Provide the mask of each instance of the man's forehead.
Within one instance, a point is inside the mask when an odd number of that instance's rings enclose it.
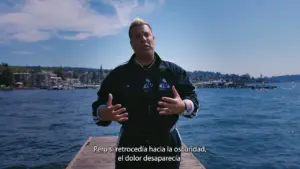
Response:
[[[138,33],[147,32],[151,32],[151,28],[150,30],[149,26],[145,25],[139,25],[134,27],[133,27],[131,31],[133,33]]]

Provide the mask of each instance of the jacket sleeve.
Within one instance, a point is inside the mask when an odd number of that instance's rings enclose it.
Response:
[[[107,126],[111,124],[111,121],[103,121],[99,118],[98,113],[97,114],[99,108],[106,105],[108,98],[109,93],[114,93],[113,91],[115,82],[114,82],[116,78],[113,71],[108,74],[101,84],[101,86],[98,92],[97,93],[97,100],[92,103],[92,113],[93,119],[96,124],[100,126]]]
[[[186,71],[182,68],[178,66],[177,67],[176,73],[177,79],[177,84],[176,89],[180,95],[182,100],[190,100],[193,104],[193,109],[189,112],[186,114],[184,114],[182,115],[188,118],[194,118],[198,113],[200,108],[199,101],[197,97],[196,89],[194,85],[192,84],[191,79],[188,75]]]

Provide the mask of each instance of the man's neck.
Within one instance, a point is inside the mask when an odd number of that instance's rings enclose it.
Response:
[[[146,55],[140,56],[142,55],[136,55],[136,58],[135,58],[137,62],[138,62],[142,65],[144,66],[145,65],[150,65],[155,59],[154,53],[153,55]]]

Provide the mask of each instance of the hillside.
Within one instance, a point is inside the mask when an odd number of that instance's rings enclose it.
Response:
[[[227,79],[225,80],[241,81],[250,83],[253,82],[263,82],[261,81],[268,82],[295,82],[300,81],[300,75],[293,75],[273,76],[273,77],[255,78],[250,76],[252,75],[248,74],[243,75],[231,74],[223,74],[219,72],[203,71],[194,71],[192,72],[188,72],[192,79],[197,80],[205,81],[210,80]],[[97,72],[101,69],[92,68],[76,67],[52,67],[30,66],[9,66],[12,70],[12,72],[38,72],[42,70],[50,71],[54,71],[59,69],[63,71],[73,71],[78,73],[91,72]],[[111,71],[110,69],[103,69],[104,73],[107,73]],[[2,69],[0,65],[0,72],[2,72],[3,66],[2,65]]]
[[[300,75],[286,75],[282,76],[276,76],[271,78],[278,82],[299,82],[300,80]]]

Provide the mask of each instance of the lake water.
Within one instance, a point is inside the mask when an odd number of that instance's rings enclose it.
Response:
[[[300,83],[278,84],[278,89],[268,90],[236,89],[198,89],[197,91],[201,105],[201,109],[198,116],[193,119],[181,118],[177,125],[184,143],[189,146],[205,146],[206,152],[194,153],[195,155],[207,169],[300,169]],[[97,126],[93,122],[91,111],[91,104],[96,98],[96,89],[83,89],[82,90],[56,91],[45,90],[0,92],[0,169],[15,165],[24,165],[31,169],[64,169],[86,140],[90,136],[117,135],[120,127],[116,122],[106,128]]]

